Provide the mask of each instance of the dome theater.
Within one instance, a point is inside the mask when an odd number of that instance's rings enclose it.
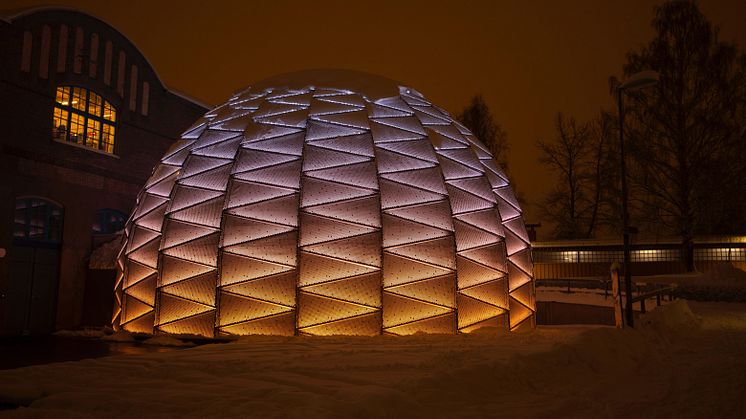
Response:
[[[311,71],[281,76],[259,82],[203,116],[166,152],[139,195],[136,207],[125,228],[126,239],[118,260],[114,325],[133,332],[187,334],[210,336],[256,334],[289,335],[358,335],[468,332],[484,326],[516,327],[534,324],[535,301],[530,248],[520,209],[506,177],[486,147],[463,126],[415,90],[383,78],[355,72]]]

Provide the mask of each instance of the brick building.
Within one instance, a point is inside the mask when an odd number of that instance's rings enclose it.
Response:
[[[133,207],[137,194],[160,157],[185,128],[206,111],[207,106],[168,89],[145,58],[125,36],[101,20],[75,10],[60,8],[42,8],[6,14],[0,20],[0,154],[0,323],[0,335],[14,335],[22,333],[47,333],[55,329],[76,327],[84,323],[84,302],[97,287],[86,268],[93,246],[121,228]],[[105,296],[111,298],[111,289]]]

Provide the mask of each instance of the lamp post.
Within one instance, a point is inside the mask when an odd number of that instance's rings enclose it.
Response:
[[[630,230],[629,223],[627,182],[624,134],[624,117],[623,94],[626,91],[634,90],[655,85],[658,81],[658,73],[653,71],[643,71],[633,75],[616,88],[619,116],[620,165],[622,204],[623,232],[623,267],[625,284],[626,302],[626,324],[630,327],[634,327],[634,319],[632,303],[632,284],[630,266]]]

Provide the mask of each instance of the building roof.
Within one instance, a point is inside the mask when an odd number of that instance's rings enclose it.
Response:
[[[99,21],[105,25],[111,28],[118,33],[133,46],[133,47],[143,58],[150,67],[161,86],[168,92],[183,99],[206,109],[212,109],[213,106],[189,95],[185,93],[169,87],[164,83],[156,69],[135,43],[130,40],[125,34],[104,20],[92,14],[72,7],[53,5],[39,6],[27,8],[0,10],[0,20],[4,21],[10,24],[18,18],[25,17],[36,13],[45,12],[63,11],[77,13]]]

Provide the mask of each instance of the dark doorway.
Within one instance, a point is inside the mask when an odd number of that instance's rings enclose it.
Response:
[[[15,201],[13,243],[7,254],[8,266],[8,275],[0,285],[3,295],[0,311],[3,317],[2,335],[43,334],[53,332],[55,324],[63,214],[62,207],[50,201],[35,197],[20,197]]]

